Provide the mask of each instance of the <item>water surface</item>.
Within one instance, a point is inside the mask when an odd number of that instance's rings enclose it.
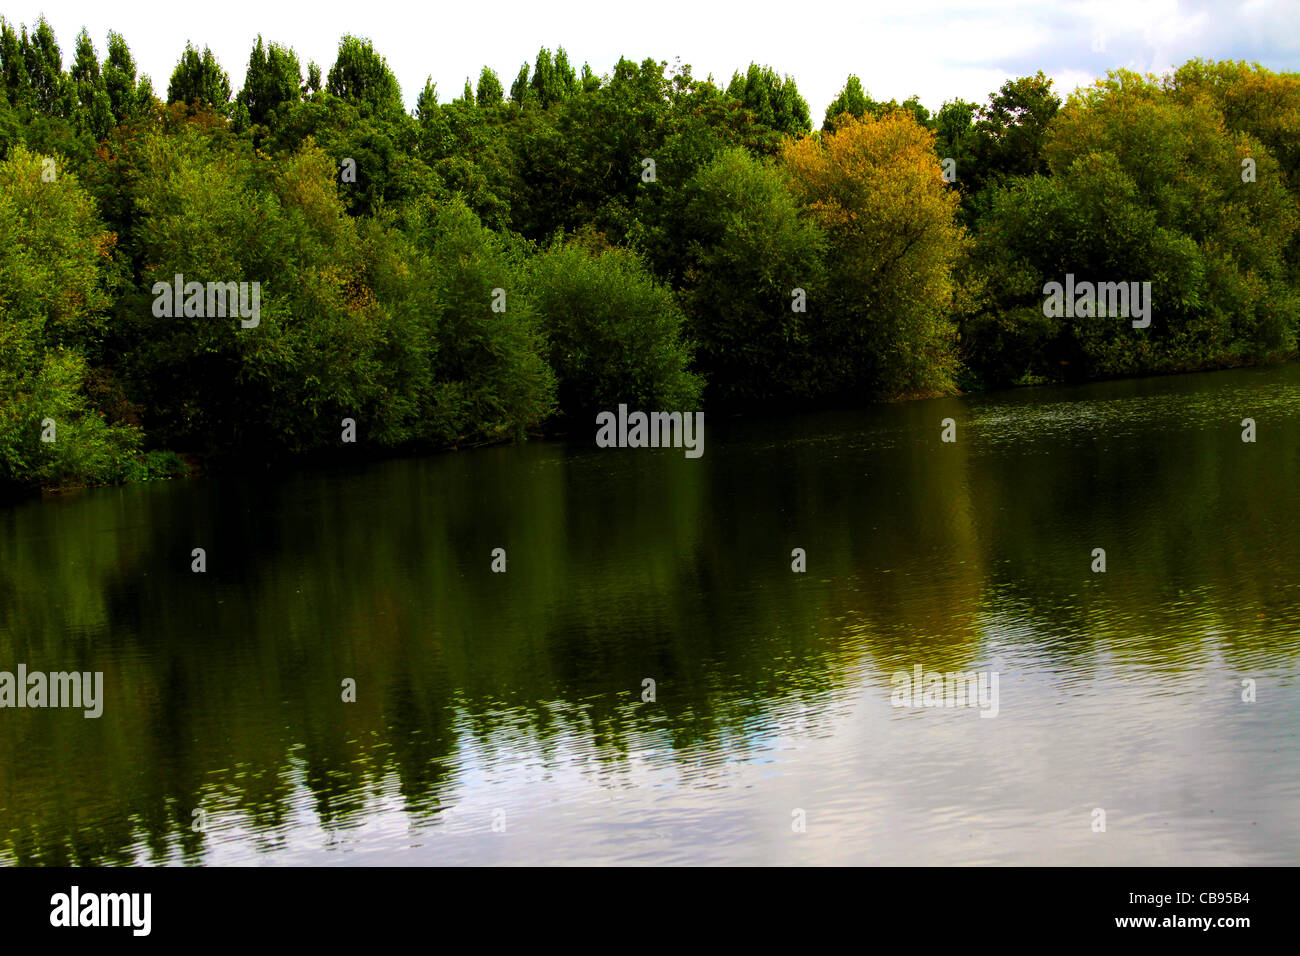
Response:
[[[10,863],[399,864],[490,863],[1295,864],[1300,843],[1300,365],[986,395],[761,421],[709,419],[705,455],[542,442],[256,479],[228,477],[105,489],[0,508],[0,669],[103,671],[106,698],[101,719],[66,710],[0,710],[0,860]],[[923,669],[999,673],[999,711],[891,707],[892,673]],[[207,549],[207,573],[190,572],[193,548]],[[807,573],[791,572],[792,548],[807,550]],[[1259,440],[1242,442],[1242,417],[1255,418]],[[507,573],[491,572],[493,548],[506,549]],[[957,421],[957,442],[939,441],[945,417]],[[1093,573],[1093,548],[1105,548],[1107,572]],[[356,702],[340,699],[347,678],[356,681]],[[1094,832],[1094,809],[1106,811],[1106,832]]]

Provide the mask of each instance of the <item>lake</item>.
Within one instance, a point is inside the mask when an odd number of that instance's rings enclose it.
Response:
[[[1300,826],[1300,364],[1280,367],[995,393],[762,420],[707,418],[704,457],[690,460],[678,449],[598,449],[588,436],[257,477],[231,475],[87,491],[0,507],[0,670],[103,672],[102,717],[72,709],[0,708],[0,861],[22,864],[1243,864],[1296,864]],[[997,707],[896,706],[897,673],[996,673]],[[205,549],[206,572],[192,572],[193,549]],[[1242,441],[1245,417],[1256,420],[1257,441]],[[954,420],[956,441],[941,441],[944,418]]]

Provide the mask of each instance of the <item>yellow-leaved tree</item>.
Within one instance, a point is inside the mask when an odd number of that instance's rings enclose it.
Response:
[[[912,114],[900,111],[879,118],[842,116],[832,132],[787,143],[781,157],[806,211],[829,236],[825,285],[810,297],[809,325],[822,340],[816,352],[823,357],[828,392],[855,393],[887,398],[950,392],[957,367],[954,266],[964,253],[966,238],[955,218],[959,200],[955,190],[944,181],[934,146],[934,134],[918,125]]]

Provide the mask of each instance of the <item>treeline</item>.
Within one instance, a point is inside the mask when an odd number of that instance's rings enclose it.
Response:
[[[932,115],[916,100],[875,102],[851,76],[816,131],[794,80],[755,64],[722,85],[661,62],[621,60],[606,77],[545,48],[508,83],[487,67],[449,103],[427,82],[409,115],[393,72],[368,41],[345,36],[328,71],[258,37],[238,91],[210,51],[187,45],[161,98],[115,33],[102,60],[84,29],[68,66],[47,22],[0,26],[0,486],[116,481],[184,471],[181,453],[258,459],[340,447],[344,418],[353,420],[358,444],[379,448],[442,446],[520,436],[618,404],[676,410],[840,404],[1014,384],[1148,373],[1276,360],[1295,354],[1300,280],[1300,76],[1245,64],[1193,61],[1163,79],[1118,71],[1063,104],[1042,73],[1006,82],[984,105],[952,100]],[[1141,330],[1114,318],[1044,316],[1042,286],[1069,273],[1079,282],[1152,282],[1152,323]],[[155,285],[184,281],[261,284],[257,327],[229,318],[155,315]]]

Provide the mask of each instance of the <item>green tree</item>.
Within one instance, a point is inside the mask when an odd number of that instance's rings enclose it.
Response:
[[[436,85],[429,76],[417,99],[416,116],[421,123],[427,125],[434,121],[439,112],[438,96]]]
[[[77,37],[75,57],[69,76],[76,93],[78,122],[81,128],[88,130],[97,140],[106,137],[114,122],[110,98],[100,69],[100,65],[88,32],[84,28]]]
[[[697,362],[708,383],[708,396],[730,402],[812,398],[820,391],[814,349],[822,308],[824,235],[810,219],[802,216],[799,206],[779,170],[734,147],[721,152],[686,184],[678,237],[688,239],[689,261],[682,292],[692,338],[699,343]]]
[[[272,456],[334,445],[342,417],[368,421],[370,435],[379,431],[380,407],[394,395],[388,370],[408,363],[392,360],[394,341],[417,349],[429,330],[397,324],[414,313],[408,303],[381,300],[375,293],[367,240],[357,221],[345,214],[332,158],[312,146],[270,162],[259,160],[250,143],[191,123],[177,135],[151,133],[130,141],[132,242],[139,248],[138,291],[123,299],[116,324],[126,346],[124,363],[132,391],[155,438],[176,447]],[[160,309],[178,273],[189,283],[243,283],[244,305],[251,305],[255,288],[259,306],[256,326],[244,327],[240,316],[207,314],[195,315]]]
[[[148,109],[153,99],[152,87],[148,79],[143,77],[137,80],[135,63],[127,45],[121,35],[110,31],[108,35],[108,52],[103,67],[103,79],[114,121],[119,124],[137,117],[143,111]]]
[[[781,133],[797,136],[809,132],[811,127],[808,103],[799,94],[794,79],[788,76],[782,77],[770,67],[751,63],[743,77],[739,72],[735,73],[727,90],[728,94],[737,99],[754,114],[759,122]]]
[[[10,105],[15,108],[31,107],[34,97],[23,51],[23,43],[18,34],[6,20],[0,17],[0,75],[3,79],[5,94]]]
[[[519,251],[484,227],[460,199],[440,208],[424,200],[408,205],[403,224],[430,273],[431,287],[426,308],[435,322],[437,350],[432,376],[434,384],[425,401],[423,416],[436,439],[448,441],[518,437],[550,416],[555,407],[555,376],[544,357],[545,342],[531,299],[522,293]]]
[[[521,108],[528,104],[532,98],[532,91],[529,84],[529,65],[524,62],[512,84],[510,94],[512,103]]]
[[[874,115],[875,102],[866,94],[857,75],[850,75],[847,79],[844,87],[826,110],[822,127],[822,132],[831,132],[835,127],[835,120],[845,114],[861,120],[870,113]]]
[[[620,402],[640,409],[693,410],[698,406],[701,380],[688,370],[692,349],[683,339],[684,318],[670,289],[657,282],[634,253],[595,242],[574,241],[566,244],[555,243],[528,264],[527,292],[548,337],[550,363],[558,377],[560,406],[567,415],[579,417],[591,411],[616,408]]]
[[[327,77],[327,88],[331,94],[355,104],[364,113],[383,117],[403,112],[400,87],[385,59],[376,53],[370,40],[346,36],[340,42],[336,60]]]
[[[1300,301],[1287,273],[1286,253],[1297,232],[1297,211],[1271,154],[1248,134],[1228,132],[1215,105],[1204,97],[1181,103],[1153,80],[1118,70],[1074,98],[1057,116],[1042,147],[1048,174],[1016,180],[1010,188],[994,191],[991,209],[977,236],[976,257],[988,291],[982,305],[963,325],[963,348],[969,364],[991,384],[1038,378],[1082,378],[1187,369],[1265,359],[1294,351]],[[1150,282],[1150,326],[1138,329],[1119,317],[1044,315],[1044,284],[1064,281],[1067,273],[1080,282]],[[1257,183],[1245,183],[1240,176],[1240,158],[1256,156],[1261,174]]]
[[[272,112],[282,104],[297,102],[301,94],[302,78],[298,59],[292,50],[274,43],[265,49],[260,34],[252,51],[243,87],[235,100],[247,109],[249,119],[253,124],[266,125]]]
[[[83,107],[89,107],[96,89],[101,88],[101,75],[99,63],[93,44],[88,32],[84,29],[77,35],[74,59],[69,76],[76,88],[79,103]]]
[[[499,106],[503,103],[504,91],[501,83],[496,73],[485,66],[481,72],[477,87],[477,105],[482,108]]]
[[[5,290],[0,299],[0,484],[84,484],[122,480],[130,471],[141,439],[136,428],[110,425],[86,395],[87,357],[101,337],[109,296],[106,284],[111,239],[96,216],[93,202],[69,172],[45,182],[42,159],[18,145],[0,165],[0,287]]]
[[[1015,177],[1047,173],[1047,164],[1042,150],[1050,124],[1060,109],[1061,101],[1052,89],[1052,81],[1040,71],[1033,76],[1006,81],[998,91],[990,96],[989,103],[979,110],[971,142],[975,160],[967,178],[971,192],[977,192],[989,185],[1000,185]]]
[[[218,63],[210,50],[206,46],[201,55],[189,42],[171,77],[167,94],[169,103],[182,103],[188,106],[205,106],[223,114],[229,109],[231,98],[231,89],[228,76]]]
[[[542,48],[537,55],[530,82],[532,100],[545,109],[572,96],[578,87],[576,74],[568,62],[566,53],[561,46],[553,59],[549,49]]]
[[[1205,61],[1197,59],[1184,64],[1162,84],[1181,102],[1189,103],[1201,95],[1208,96],[1222,114],[1229,129],[1250,134],[1266,146],[1280,165],[1294,191],[1300,192],[1300,72],[1276,73],[1257,64]]]
[[[23,31],[22,50],[36,109],[48,116],[66,117],[71,114],[74,94],[62,68],[62,55],[52,28],[42,15],[30,37]]]

